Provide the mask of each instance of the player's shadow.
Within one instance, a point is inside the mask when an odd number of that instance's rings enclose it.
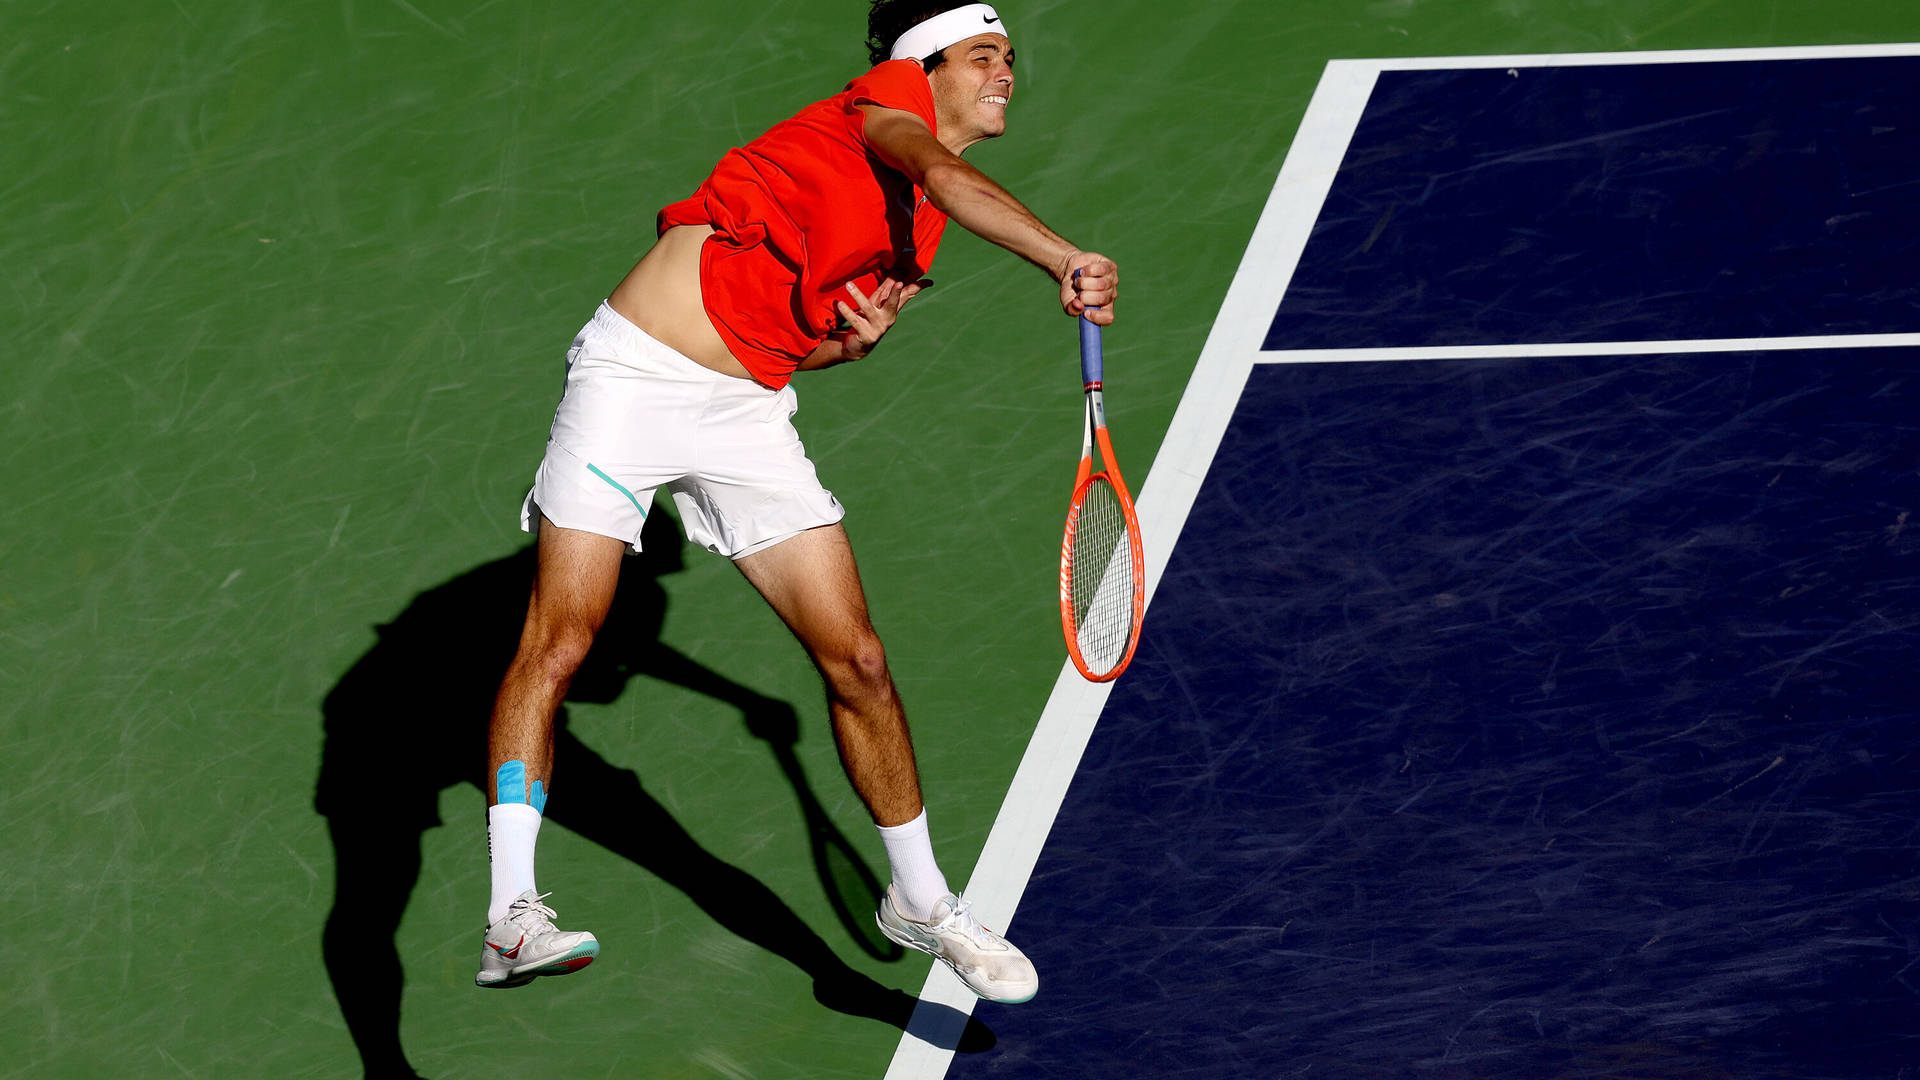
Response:
[[[421,834],[439,822],[439,795],[447,786],[472,785],[474,859],[483,859],[484,802],[478,788],[484,766],[486,725],[495,691],[516,646],[534,565],[532,546],[421,593],[393,622],[377,627],[378,641],[335,685],[324,700],[325,742],[315,807],[328,821],[336,857],[336,894],[322,937],[323,955],[340,1007],[369,1077],[414,1077],[398,1036],[404,969],[393,939],[421,870]],[[995,1040],[985,1025],[947,1008],[917,1002],[853,970],[764,883],[703,849],[628,769],[614,766],[568,731],[563,707],[555,739],[556,783],[547,818],[636,863],[683,892],[726,929],[792,963],[813,978],[815,999],[834,1010],[891,1024],[966,1052],[988,1049]],[[750,732],[768,743],[799,804],[822,885],[847,932],[868,954],[892,961],[902,953],[873,926],[870,911],[882,884],[817,800],[794,748],[800,731],[793,708],[715,673],[659,641],[667,599],[657,577],[681,568],[680,541],[663,515],[656,515],[642,540],[648,554],[625,560],[613,610],[566,700],[610,703],[634,676],[650,676],[691,689],[739,709]],[[470,897],[474,927],[472,963],[477,971],[481,896]],[[570,927],[588,924],[576,902]]]

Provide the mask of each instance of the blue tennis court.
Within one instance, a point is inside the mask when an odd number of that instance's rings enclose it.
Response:
[[[1044,837],[1019,897],[1014,929],[1043,972],[1034,1005],[976,1009],[1000,1039],[995,1050],[952,1060],[950,1076],[1909,1077],[1920,1058],[1920,691],[1910,673],[1920,605],[1920,306],[1919,57],[1806,52],[1330,68],[1141,502],[1164,556],[1135,665],[1104,699],[1062,681],[1091,732],[1055,816],[1013,799],[996,830]],[[890,1076],[937,1075],[947,1058],[903,1048]]]

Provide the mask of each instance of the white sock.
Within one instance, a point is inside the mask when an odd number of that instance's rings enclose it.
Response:
[[[535,845],[542,816],[533,806],[523,803],[501,803],[488,809],[488,838],[491,869],[491,900],[488,915],[489,926],[505,916],[513,900],[525,891],[535,889],[534,863]]]
[[[931,847],[925,807],[914,820],[897,826],[878,828],[889,860],[897,905],[902,915],[916,921],[926,921],[931,917],[933,904],[951,891],[936,862]]]

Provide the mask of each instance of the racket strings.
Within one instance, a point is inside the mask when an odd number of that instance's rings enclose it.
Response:
[[[1125,513],[1111,483],[1101,473],[1092,478],[1082,500],[1072,539],[1069,587],[1074,614],[1076,640],[1085,663],[1098,675],[1113,669],[1124,657],[1132,635],[1134,611],[1134,569]]]

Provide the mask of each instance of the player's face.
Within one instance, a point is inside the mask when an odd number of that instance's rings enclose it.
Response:
[[[943,139],[951,130],[965,144],[1003,134],[1006,126],[1006,110],[1013,91],[1014,52],[1005,34],[987,33],[955,44],[946,50],[946,61],[929,74]]]

